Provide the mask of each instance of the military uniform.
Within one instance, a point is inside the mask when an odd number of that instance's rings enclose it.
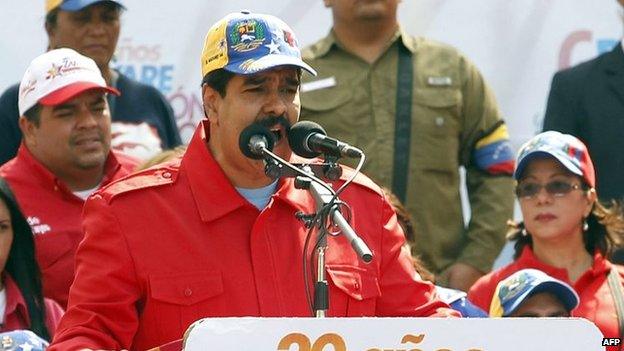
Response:
[[[484,272],[489,271],[494,260],[503,245],[506,222],[513,215],[512,181],[509,176],[513,169],[513,154],[509,146],[507,131],[492,94],[475,66],[453,48],[421,38],[412,37],[398,30],[385,51],[372,65],[348,52],[337,41],[332,33],[303,51],[303,58],[320,73],[317,77],[303,76],[301,118],[318,122],[333,136],[363,149],[368,157],[364,172],[382,185],[391,186],[393,165],[398,57],[399,44],[411,51],[413,70],[412,115],[408,183],[405,204],[416,221],[416,243],[413,254],[420,255],[431,270],[438,274],[455,262],[464,262]],[[468,229],[464,225],[460,196],[460,166],[466,166],[466,177],[472,216]]]

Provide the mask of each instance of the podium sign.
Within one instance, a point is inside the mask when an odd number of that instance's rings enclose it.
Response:
[[[306,318],[264,318],[247,317],[243,318],[208,318],[197,321],[187,330],[184,351],[197,351],[210,349],[231,350],[254,350],[271,351],[275,350],[304,351],[542,351],[560,350],[573,351],[603,351],[602,335],[594,324],[584,319],[574,318],[547,318],[454,319],[438,318],[328,318],[324,319]]]

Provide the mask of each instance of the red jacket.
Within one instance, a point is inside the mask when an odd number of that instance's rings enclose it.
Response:
[[[509,265],[488,274],[479,279],[471,288],[468,295],[469,300],[485,310],[489,311],[491,301],[496,287],[499,282],[517,271],[527,268],[539,269],[553,277],[563,281],[574,287],[580,298],[579,306],[572,312],[572,316],[585,318],[595,323],[601,331],[605,337],[624,337],[619,335],[618,322],[615,304],[607,280],[607,276],[613,266],[615,266],[624,282],[624,267],[612,264],[599,253],[595,254],[592,268],[587,271],[574,283],[570,282],[567,270],[550,266],[540,261],[535,257],[531,248],[526,246],[518,259]],[[612,351],[616,351],[620,348],[615,347],[606,349]]]
[[[64,308],[67,304],[68,294],[74,275],[74,257],[77,247],[83,236],[81,225],[81,214],[84,201],[76,196],[51,172],[36,159],[22,143],[16,157],[0,167],[0,176],[5,178],[15,195],[23,213],[31,226],[34,234],[37,260],[41,270],[44,296],[51,298],[60,303]],[[105,176],[102,184],[106,184],[130,173],[136,165],[136,161],[126,156],[111,153],[105,165]]]
[[[4,316],[4,321],[0,326],[0,332],[5,332],[20,329],[30,329],[31,322],[26,304],[22,294],[14,280],[8,274],[4,274],[4,283],[6,291],[6,306]],[[45,323],[51,337],[53,336],[57,326],[64,312],[61,306],[53,300],[44,298],[45,308]]]
[[[184,157],[179,161],[138,173],[103,189],[88,200],[84,212],[85,239],[77,252],[77,275],[71,290],[69,309],[62,321],[50,351],[86,348],[144,350],[178,339],[192,322],[204,317],[219,316],[311,316],[304,289],[302,258],[306,229],[295,216],[296,211],[314,212],[314,202],[305,190],[294,189],[293,178],[282,179],[266,208],[260,212],[234,189],[208,150],[203,125],[197,130]],[[436,298],[433,285],[419,280],[413,269],[408,251],[403,248],[404,236],[397,223],[395,214],[377,186],[362,175],[340,197],[353,208],[353,225],[376,256],[369,265],[359,261],[344,236],[330,237],[327,255],[327,270],[330,287],[330,316],[423,316],[455,314]]]

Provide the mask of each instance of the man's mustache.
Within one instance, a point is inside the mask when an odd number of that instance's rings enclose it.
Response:
[[[271,128],[277,124],[281,124],[284,128],[287,133],[290,130],[291,126],[291,122],[287,119],[285,115],[280,115],[282,116],[268,116],[260,119],[254,122],[255,123],[267,128]]]

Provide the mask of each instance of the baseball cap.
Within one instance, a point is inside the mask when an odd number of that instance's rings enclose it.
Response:
[[[93,60],[69,48],[62,48],[49,51],[35,58],[27,69],[20,84],[18,102],[20,116],[38,103],[43,105],[50,106],[61,104],[88,90],[97,89],[117,95],[121,95],[116,89],[108,87],[99,69]]]
[[[263,71],[277,66],[292,65],[302,68],[316,76],[316,71],[301,59],[301,53],[294,33],[288,25],[273,15],[257,14],[246,11],[241,12],[228,14],[211,27],[207,33],[201,57],[202,77],[209,73],[218,69],[223,69],[236,74],[251,74]]]
[[[513,313],[523,302],[536,293],[546,292],[551,293],[559,299],[568,311],[573,310],[579,303],[579,297],[572,287],[560,280],[556,279],[537,269],[524,269],[515,273],[498,283],[490,307],[490,317],[506,317]]]
[[[567,169],[571,172],[583,178],[590,187],[595,187],[595,173],[593,164],[586,146],[582,141],[571,135],[562,133],[555,131],[548,131],[536,135],[521,147],[518,153],[515,170],[513,176],[517,180],[521,177],[525,167],[533,158],[548,156],[554,157],[558,161]]]
[[[102,2],[106,2],[115,3],[125,10],[125,7],[121,1],[111,0],[45,0],[45,9],[46,13],[48,13],[56,8],[60,8],[60,10],[72,12],[79,11],[88,6],[98,3]]]

